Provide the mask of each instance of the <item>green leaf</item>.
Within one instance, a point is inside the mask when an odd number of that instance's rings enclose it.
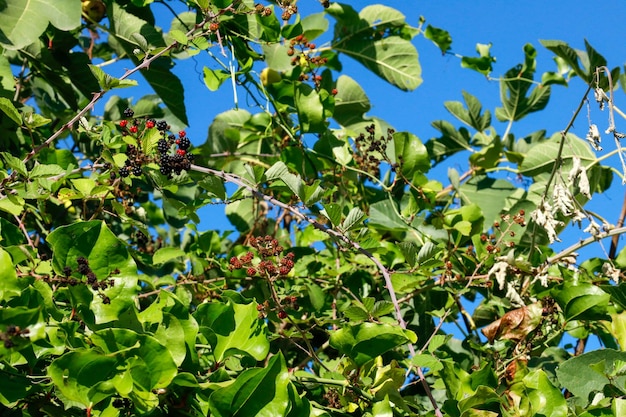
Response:
[[[559,417],[568,417],[568,411],[567,403],[560,389],[553,385],[544,371],[540,369],[537,369],[524,376],[523,381],[524,385],[527,389],[528,399],[532,407],[532,411],[536,415],[541,415]]]
[[[200,305],[194,315],[204,333],[208,330],[209,339],[213,346],[213,353],[217,362],[222,362],[226,357],[243,352],[258,360],[263,360],[269,352],[269,342],[267,338],[267,328],[263,321],[259,319],[255,303],[243,304],[235,303],[230,300],[226,303],[207,303]]]
[[[562,138],[561,133],[555,133],[549,140],[541,142],[531,147],[520,166],[520,174],[527,176],[536,176],[541,173],[548,173],[552,171],[556,161],[554,157],[558,152]],[[561,171],[568,172],[572,166],[572,157],[579,157],[584,165],[596,160],[596,156],[587,143],[573,134],[568,133],[566,137],[567,142],[563,148],[561,156]]]
[[[294,94],[294,98],[300,124],[300,129],[305,133],[320,133],[326,130],[326,116],[327,110],[325,109],[321,94],[317,92],[314,88],[307,84],[303,83],[296,83]]]
[[[341,224],[342,216],[342,206],[339,204],[329,203],[323,205],[324,208],[321,212],[324,216],[328,218],[333,226],[337,226]]]
[[[370,102],[365,92],[359,84],[353,79],[345,75],[340,75],[336,83],[337,94],[335,97],[335,109],[332,117],[342,126],[347,127],[363,121],[366,112],[370,110],[371,106]]]
[[[501,121],[516,121],[521,119],[530,113],[542,110],[546,107],[550,96],[550,87],[539,85],[531,89],[533,82],[536,65],[536,51],[531,44],[524,45],[525,60],[524,64],[514,67],[507,71],[500,83],[500,93],[503,106],[496,109],[496,117]]]
[[[89,289],[76,287],[75,295],[80,297],[78,308],[83,315],[83,319],[93,316],[96,323],[103,323],[112,321],[117,319],[121,313],[134,304],[137,287],[137,276],[136,265],[126,249],[126,245],[113,234],[103,221],[91,221],[87,222],[78,222],[65,226],[61,226],[48,235],[47,240],[53,252],[52,265],[56,273],[63,276],[64,267],[68,266],[75,270],[77,269],[77,257],[84,257],[88,262],[89,266],[99,280],[113,279],[115,284],[104,290],[104,294],[110,299],[110,304],[104,304],[100,296],[88,294],[92,297],[86,300],[87,293],[80,291],[93,291]]]
[[[204,67],[203,72],[204,77],[203,77],[205,84],[210,91],[217,91],[223,83],[231,77],[230,73],[227,72],[221,69],[214,70],[208,67]]]
[[[153,258],[153,263],[157,265],[165,263],[173,260],[177,258],[183,258],[187,256],[185,251],[179,248],[175,247],[164,247],[159,249],[154,253]]]
[[[386,324],[364,323],[348,326],[331,333],[330,341],[330,345],[337,350],[353,359],[359,367],[378,356],[390,350],[407,343],[416,343],[417,337],[413,332],[399,328],[400,327]]]
[[[455,101],[447,101],[443,104],[450,113],[462,122],[475,129],[479,132],[485,131],[491,124],[491,115],[488,109],[481,116],[482,106],[480,102],[476,97],[465,91],[463,91],[463,95],[467,110],[462,103]]]
[[[206,175],[202,180],[198,182],[198,186],[209,192],[212,195],[219,199],[224,200],[226,199],[226,190],[224,185],[224,181],[216,176],[210,175]]]
[[[187,45],[189,41],[186,34],[180,30],[174,29],[168,33],[168,36],[175,40],[177,42],[182,45]]]
[[[142,391],[151,391],[155,389],[167,387],[176,375],[178,371],[175,363],[168,349],[153,337],[147,334],[139,334],[129,329],[117,328],[110,328],[95,332],[91,337],[93,344],[99,348],[107,355],[111,356],[119,353],[124,359],[129,368],[133,380],[133,384]]]
[[[483,231],[488,230],[499,217],[500,213],[506,208],[508,202],[508,198],[518,189],[508,181],[503,179],[495,179],[484,176],[476,176],[460,186],[458,193],[464,204],[476,204],[482,211],[484,218],[484,226]]]
[[[424,32],[424,37],[432,41],[436,44],[444,55],[450,49],[452,42],[452,38],[449,32],[445,30],[431,26],[428,24]]]
[[[0,110],[4,113],[19,126],[22,124],[22,119],[20,114],[13,104],[9,99],[0,96]]]
[[[396,157],[397,161],[400,165],[402,175],[408,179],[412,179],[414,174],[418,172],[423,173],[427,172],[430,168],[430,158],[427,149],[422,143],[418,137],[408,132],[396,132],[393,136]]]
[[[14,265],[10,255],[4,249],[0,248],[0,301],[7,301],[20,295],[22,289],[19,283]]]
[[[405,91],[413,90],[421,84],[421,67],[419,63],[417,51],[410,40],[413,34],[405,21],[404,15],[395,9],[382,5],[367,6],[356,16],[350,6],[335,3],[325,11],[337,18],[338,22],[335,27],[335,34],[347,33],[347,35],[333,41],[333,50],[348,55],[359,62],[374,73],[393,85]],[[390,27],[389,35],[379,35],[379,31],[383,31]]]
[[[492,65],[496,60],[490,53],[491,43],[487,44],[476,43],[476,50],[479,54],[479,57],[471,57],[463,56],[461,60],[461,66],[464,68],[468,68],[476,71],[487,76],[493,71]]]
[[[49,24],[61,30],[66,31],[72,30],[81,25],[81,9],[75,0],[56,0],[52,1],[44,0],[4,0],[2,6],[2,13],[0,13],[0,43],[4,48],[12,50],[21,49],[35,42],[44,32]]]
[[[384,200],[375,203],[370,206],[369,224],[374,227],[392,231],[406,231],[409,227],[405,221],[399,216],[393,206],[394,203],[388,200]]]
[[[122,80],[113,77],[105,73],[100,67],[90,64],[89,68],[94,76],[98,82],[102,90],[106,91],[117,88],[122,88],[136,86],[137,82],[133,80],[126,79]]]
[[[217,417],[253,416],[264,417],[271,417],[287,415],[289,403],[289,375],[282,352],[272,357],[264,368],[256,368],[247,370],[238,375],[234,382],[226,387],[214,391],[209,398],[210,415]]]
[[[610,301],[610,295],[597,286],[587,283],[579,283],[576,285],[568,283],[561,288],[557,288],[553,290],[553,296],[562,309],[566,320],[592,320],[605,319],[608,311],[607,309]]]
[[[472,147],[470,145],[471,138],[466,128],[462,127],[457,130],[452,124],[446,121],[441,120],[433,122],[433,127],[442,133],[442,137],[430,139],[426,144],[426,147],[431,158],[437,163],[454,154],[461,151],[472,151]]]
[[[341,225],[341,230],[348,231],[357,226],[366,216],[360,208],[354,206],[350,211]]]
[[[612,382],[608,377],[612,372],[618,362],[626,361],[626,352],[620,352],[610,349],[603,349],[601,350],[592,351],[570,359],[560,364],[556,371],[556,374],[560,385],[569,391],[574,395],[581,398],[584,404],[590,401],[595,393],[603,393],[606,385],[614,384],[615,386],[622,387],[626,386],[626,375],[612,376]],[[593,366],[597,364],[603,364],[604,373],[596,371]]]
[[[63,394],[65,406],[69,408],[77,405],[85,408],[115,394],[114,390],[102,390],[106,382],[114,377],[119,372],[116,368],[120,364],[122,357],[104,355],[92,349],[82,349],[67,353],[56,359],[48,366],[47,373],[55,387]]]

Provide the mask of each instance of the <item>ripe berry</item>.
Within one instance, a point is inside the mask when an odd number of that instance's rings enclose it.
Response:
[[[129,167],[125,166],[121,168],[120,167],[119,172],[120,176],[124,178],[124,177],[128,177],[130,173],[128,168]]]
[[[167,176],[171,174],[172,169],[168,166],[161,166],[160,169],[160,173],[165,176]]]
[[[124,116],[128,118],[132,118],[134,115],[134,111],[132,109],[128,108],[123,111]]]
[[[141,176],[142,174],[142,170],[140,166],[134,166],[132,169],[132,174],[135,176]]]
[[[156,126],[159,131],[163,131],[167,130],[168,126],[166,121],[162,120],[156,123]]]
[[[188,137],[182,137],[177,141],[178,143],[179,149],[186,150],[190,147],[191,143]]]
[[[156,124],[156,121],[153,119],[148,119],[146,122],[146,128],[154,128]]]
[[[158,141],[157,148],[158,152],[161,154],[165,154],[168,152],[169,148],[169,146],[166,140],[165,139],[161,139]]]
[[[119,126],[123,128],[127,126],[128,121],[126,120],[122,120],[119,122]]]
[[[138,129],[136,125],[135,127],[134,125],[129,128],[129,129],[131,133],[137,133]]]

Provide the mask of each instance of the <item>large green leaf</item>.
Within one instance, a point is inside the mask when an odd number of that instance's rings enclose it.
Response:
[[[549,140],[541,142],[531,147],[520,166],[520,173],[527,176],[535,176],[541,173],[548,173],[552,171],[555,163],[555,156],[558,151],[562,137],[561,133],[555,133]],[[597,158],[587,143],[573,134],[567,133],[567,142],[563,148],[561,156],[561,171],[567,172],[571,169],[573,157],[579,157],[584,166]]]
[[[442,136],[430,139],[426,144],[430,157],[437,163],[458,152],[465,150],[471,151],[473,149],[470,145],[471,138],[467,129],[462,127],[457,130],[451,123],[443,120],[432,122],[433,127],[441,132]]]
[[[329,99],[329,94],[324,90],[317,91],[308,84],[297,82],[294,88],[294,100],[298,115],[298,119],[300,123],[300,130],[304,133],[312,133],[310,132],[320,133],[326,131],[326,120],[332,113],[332,103]]]
[[[461,102],[455,101],[447,101],[443,104],[449,112],[455,117],[464,123],[480,132],[485,130],[491,125],[491,113],[487,109],[481,116],[482,106],[480,102],[476,97],[465,91],[463,91],[463,96],[466,106],[466,108]]]
[[[609,318],[607,317],[609,302],[611,297],[599,287],[588,283],[579,283],[576,285],[568,283],[561,288],[555,288],[552,292],[554,297],[561,307],[565,316],[566,320],[595,320]]]
[[[200,326],[200,331],[206,334],[213,347],[213,353],[217,362],[221,362],[228,356],[239,353],[245,353],[258,360],[263,360],[269,352],[269,343],[267,337],[267,327],[263,321],[259,319],[255,303],[240,304],[230,300],[226,303],[210,303],[200,305],[194,315]]]
[[[612,384],[623,389],[626,385],[626,374],[624,374],[624,363],[626,363],[626,352],[620,352],[610,349],[603,349],[590,352],[584,354],[570,359],[564,362],[557,368],[556,373],[560,384],[574,395],[581,398],[585,402],[592,400],[591,394],[596,393],[603,393],[606,385]]]
[[[44,32],[49,24],[59,29],[67,31],[75,29],[80,25],[81,13],[81,8],[76,0],[1,0],[0,5],[0,45],[7,49],[20,49],[36,41]]]
[[[506,208],[508,202],[508,198],[518,189],[507,180],[490,178],[486,176],[476,176],[462,184],[458,190],[460,197],[464,204],[475,204],[479,206],[482,211],[484,218],[484,230],[488,230],[499,217],[500,213]]]
[[[367,6],[357,15],[350,6],[335,3],[328,8],[327,12],[335,17],[338,21],[335,27],[335,38],[333,42],[333,49],[352,57],[373,72],[390,83],[403,90],[415,90],[422,82],[420,65],[417,51],[410,40],[415,33],[406,23],[404,15],[391,7],[380,5]]]
[[[395,148],[395,153],[397,161],[400,165],[400,170],[403,176],[408,179],[412,179],[415,173],[426,173],[430,168],[430,158],[426,148],[418,137],[408,132],[396,132],[393,136],[393,140]]]
[[[212,393],[209,399],[209,408],[213,417],[245,417],[249,416],[268,417],[283,416],[287,414],[289,403],[289,375],[283,355],[279,353],[271,358],[265,367],[246,370],[237,377],[233,383]]]
[[[168,349],[155,338],[147,334],[139,334],[127,329],[117,328],[111,328],[95,332],[91,337],[91,341],[107,355],[119,354],[129,367],[134,383],[140,390],[147,391],[168,386],[177,373],[177,367]]]
[[[104,355],[93,349],[88,350],[77,350],[69,352],[53,361],[48,367],[47,372],[56,388],[63,394],[65,407],[80,406],[85,408],[102,400],[116,392],[105,386],[106,382],[114,378],[118,373],[117,366],[123,361],[121,357],[113,355]]]
[[[21,287],[19,283],[14,265],[10,255],[4,249],[0,248],[0,301],[5,301],[18,296],[21,292]]]
[[[387,324],[365,323],[354,325],[349,325],[331,333],[330,341],[330,345],[355,361],[358,366],[362,366],[367,362],[384,353],[392,349],[407,343],[415,343],[417,339],[416,335],[412,331],[404,330],[400,327]]]
[[[524,45],[525,60],[524,64],[514,67],[507,71],[500,83],[500,90],[501,100],[503,107],[497,108],[495,113],[497,118],[502,121],[516,121],[521,119],[528,114],[534,112],[544,109],[548,102],[550,95],[550,86],[536,86],[531,89],[536,66],[536,51],[531,44]]]
[[[595,73],[597,68],[607,66],[607,60],[600,54],[585,40],[585,50],[574,49],[565,42],[556,40],[540,40],[541,44],[556,55],[559,58],[569,67],[570,72],[572,72],[589,84],[596,81]],[[599,80],[599,87],[606,91],[609,86],[608,79],[605,73],[601,73]],[[614,83],[620,73],[619,66],[611,70],[611,75]]]
[[[83,309],[89,309],[93,313],[96,323],[103,323],[116,320],[119,314],[134,303],[134,298],[137,292],[137,276],[136,265],[126,249],[126,244],[109,230],[105,222],[101,221],[91,221],[87,222],[79,222],[66,226],[62,226],[50,233],[47,239],[53,251],[52,266],[57,274],[64,275],[63,269],[67,266],[76,271],[78,265],[77,258],[82,257],[88,261],[89,266],[99,280],[110,279],[115,280],[115,285],[106,289],[104,293],[110,298],[110,304],[103,303],[101,297],[95,296],[89,305],[79,306]],[[72,287],[75,295],[82,294],[81,299],[86,303],[86,294],[82,286]]]
[[[568,409],[566,401],[561,390],[553,385],[547,375],[542,369],[536,369],[523,378],[523,382],[527,390],[528,399],[530,404],[533,415],[549,416],[556,417],[566,417],[568,414]]]
[[[336,82],[337,94],[335,97],[335,108],[333,118],[342,126],[347,127],[364,120],[365,113],[371,109],[370,102],[363,88],[353,79],[345,75],[340,75]]]

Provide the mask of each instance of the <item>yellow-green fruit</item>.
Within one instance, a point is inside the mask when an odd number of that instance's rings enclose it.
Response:
[[[265,86],[267,86],[274,83],[280,82],[282,77],[280,73],[268,67],[269,68],[264,68],[261,72],[260,76],[262,84]]]
[[[93,21],[97,22],[101,21],[104,17],[106,13],[106,6],[102,0],[82,0],[82,13],[86,16],[88,21]]]

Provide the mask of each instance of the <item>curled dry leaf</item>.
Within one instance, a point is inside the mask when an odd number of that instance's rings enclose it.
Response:
[[[507,312],[503,317],[491,323],[482,329],[482,333],[486,336],[490,343],[497,339],[507,339],[515,341],[521,341],[540,324],[542,317],[542,313],[543,307],[541,302],[537,302],[530,305]]]

